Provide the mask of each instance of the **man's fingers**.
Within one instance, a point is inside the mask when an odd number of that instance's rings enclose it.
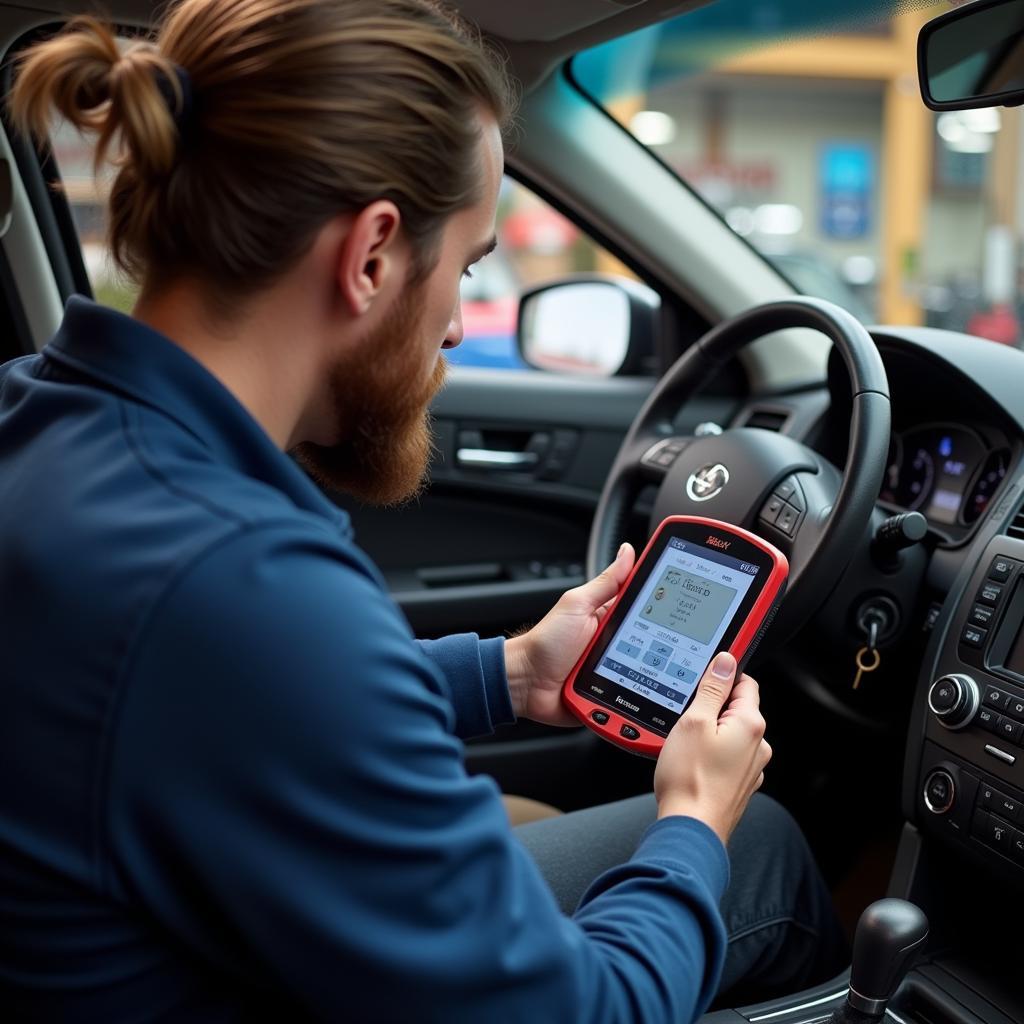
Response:
[[[748,675],[744,674],[732,689],[728,707],[728,711],[737,710],[745,707],[760,708],[760,698],[759,687],[756,681]]]
[[[698,716],[717,720],[722,708],[732,691],[736,668],[736,659],[728,652],[720,652],[713,660],[704,674],[699,684],[698,689],[691,706]]]

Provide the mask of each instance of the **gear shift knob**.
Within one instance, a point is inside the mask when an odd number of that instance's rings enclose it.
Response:
[[[855,935],[849,992],[845,1009],[855,1009],[858,1019],[881,1018],[888,1002],[902,981],[914,956],[928,938],[929,925],[925,914],[914,904],[898,899],[882,899],[868,906],[859,919]]]

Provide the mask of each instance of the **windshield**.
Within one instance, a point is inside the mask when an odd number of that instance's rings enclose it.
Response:
[[[719,0],[697,10],[577,55],[570,70],[578,85],[685,180],[800,291],[838,302],[864,321],[940,326],[1019,346],[1024,309],[1020,292],[1019,242],[1024,224],[1024,179],[1018,109],[993,109],[935,114],[924,108],[917,85],[916,48],[918,27],[950,6],[839,0],[810,5],[805,0]]]

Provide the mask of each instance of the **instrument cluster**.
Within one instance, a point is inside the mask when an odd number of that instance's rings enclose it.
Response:
[[[970,527],[981,517],[1006,474],[1010,464],[1011,453],[1008,448],[990,448],[974,430],[953,424],[936,423],[893,433],[880,500],[901,509],[920,512],[930,521],[941,527]]]

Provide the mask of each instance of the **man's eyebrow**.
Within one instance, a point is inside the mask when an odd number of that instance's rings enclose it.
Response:
[[[490,253],[497,247],[498,240],[495,234],[486,244],[476,251],[476,252],[471,258],[469,263],[476,263]]]

